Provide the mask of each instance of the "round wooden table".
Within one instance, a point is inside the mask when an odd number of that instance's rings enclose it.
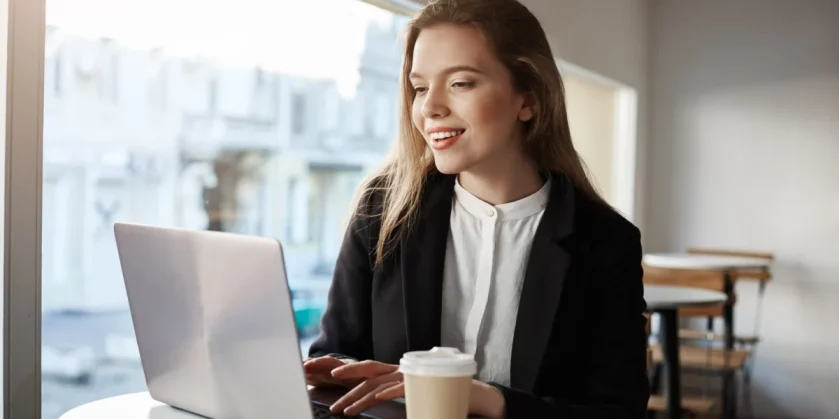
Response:
[[[721,292],[689,287],[673,286],[644,285],[644,295],[648,311],[658,314],[661,320],[660,335],[665,372],[667,376],[667,416],[672,419],[681,418],[682,411],[681,402],[681,374],[679,354],[678,319],[678,309],[685,307],[707,306],[723,304],[727,301],[727,295]]]
[[[147,391],[108,398],[81,405],[63,414],[59,419],[92,419],[97,418],[142,419],[198,419],[202,417],[172,407],[152,399]]]
[[[738,270],[745,269],[765,269],[769,267],[769,261],[763,259],[732,256],[706,255],[683,253],[653,253],[644,255],[643,263],[649,267],[667,269],[681,269],[718,271],[722,273],[723,282],[722,287],[725,295],[733,295],[734,288],[733,273]],[[724,306],[723,312],[725,343],[726,349],[733,349],[734,343],[734,318],[733,303],[729,300]]]
[[[692,287],[680,286],[644,285],[644,296],[647,303],[647,310],[655,312],[686,307],[715,305],[724,303],[727,299],[726,295],[721,292]]]
[[[675,269],[696,269],[711,270],[730,271],[738,269],[761,269],[769,266],[769,261],[764,259],[733,256],[715,255],[706,255],[683,253],[650,253],[643,256],[643,262],[652,267]]]

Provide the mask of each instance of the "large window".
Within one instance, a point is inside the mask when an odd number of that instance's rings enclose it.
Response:
[[[363,177],[379,164],[395,133],[397,78],[401,61],[399,36],[409,18],[357,0],[228,0],[224,1],[48,0],[44,76],[42,243],[42,417],[52,419],[80,404],[105,397],[146,390],[115,245],[113,222],[125,221],[275,237],[283,241],[304,351],[317,331],[351,199]]]

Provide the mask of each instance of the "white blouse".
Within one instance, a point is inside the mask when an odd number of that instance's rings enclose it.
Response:
[[[477,380],[505,385],[510,385],[510,360],[514,333],[522,286],[534,236],[549,199],[551,184],[549,179],[542,188],[534,194],[514,202],[493,206],[481,200],[456,183],[444,270],[441,335],[442,345],[456,348],[474,355],[478,365]]]

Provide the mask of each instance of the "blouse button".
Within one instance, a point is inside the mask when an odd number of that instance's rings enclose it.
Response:
[[[488,210],[487,213],[487,214],[489,217],[493,217],[495,214],[496,213],[492,210]]]

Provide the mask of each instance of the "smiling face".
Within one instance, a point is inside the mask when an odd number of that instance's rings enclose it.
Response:
[[[452,174],[494,167],[513,158],[520,158],[523,152],[523,122],[533,118],[533,109],[525,100],[525,96],[514,88],[511,73],[496,56],[478,29],[448,24],[439,24],[422,30],[415,43],[410,78],[415,94],[412,109],[412,122],[433,152],[435,165],[441,173]]]

